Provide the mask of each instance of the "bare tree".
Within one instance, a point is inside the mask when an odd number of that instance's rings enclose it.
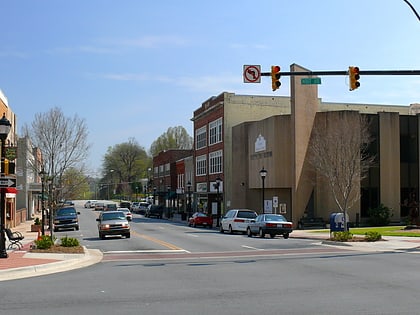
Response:
[[[150,155],[155,156],[160,152],[164,150],[175,149],[192,149],[193,144],[193,140],[191,136],[189,136],[185,128],[181,126],[175,127],[169,127],[165,133],[158,137],[152,144],[150,150]]]
[[[344,215],[344,228],[347,232],[347,215],[349,210],[360,198],[360,183],[362,179],[366,177],[368,169],[374,164],[375,156],[369,156],[367,150],[372,138],[369,129],[369,122],[366,116],[361,115],[357,112],[343,111],[322,115],[318,115],[316,126],[313,131],[309,149],[309,161],[318,174],[324,178],[328,184],[335,202],[339,209]]]
[[[67,170],[72,169],[82,172],[85,167],[85,162],[89,152],[89,146],[87,143],[87,135],[88,137],[87,125],[84,119],[81,119],[76,115],[72,118],[65,117],[61,109],[56,107],[45,113],[40,113],[36,114],[34,119],[30,126],[26,125],[22,128],[25,136],[29,136],[35,147],[39,148],[42,154],[42,163],[45,171],[54,184],[60,187],[64,184],[62,179],[64,174]]]

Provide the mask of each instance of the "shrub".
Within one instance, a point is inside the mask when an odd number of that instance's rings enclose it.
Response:
[[[380,233],[375,231],[370,231],[365,233],[365,240],[369,242],[374,242],[380,240],[381,240],[382,237]]]
[[[66,236],[62,238],[61,239],[61,246],[66,247],[75,247],[80,246],[79,240],[75,238],[70,238]]]
[[[35,244],[38,249],[48,249],[52,247],[53,244],[54,246],[54,241],[52,240],[50,236],[46,235],[42,235],[40,239],[34,241]]]
[[[348,231],[346,232],[342,231],[344,232],[334,232],[333,235],[332,240],[337,241],[344,242],[349,240],[353,238],[353,234]]]
[[[34,224],[37,225],[41,225],[41,222],[39,218],[37,216],[34,221]]]
[[[390,218],[392,217],[392,213],[391,209],[387,207],[382,204],[380,204],[380,206],[376,208],[370,209],[368,211],[369,220],[369,224],[372,226],[385,226],[389,224],[390,222]]]

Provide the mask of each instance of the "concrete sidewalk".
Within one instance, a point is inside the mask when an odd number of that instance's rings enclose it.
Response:
[[[98,250],[84,248],[84,254],[64,254],[42,253],[34,253],[30,252],[30,248],[38,236],[38,232],[31,232],[31,225],[34,221],[27,221],[12,229],[13,232],[18,231],[25,237],[22,241],[23,249],[16,248],[7,250],[8,258],[0,259],[0,281],[38,276],[66,271],[84,267],[100,262],[102,259],[102,253]],[[6,236],[6,247],[10,244]]]
[[[24,237],[22,249],[7,250],[9,257],[4,259],[0,259],[0,281],[32,277],[61,272],[84,267],[100,262],[102,259],[102,254],[99,250],[93,249],[85,249],[85,254],[57,254],[35,253],[30,252],[30,247],[38,236],[38,232],[31,232],[31,227],[32,221],[28,221],[11,230],[21,232]],[[384,240],[376,242],[339,242],[329,241],[329,232],[316,232],[309,230],[295,230],[290,234],[290,238],[301,238],[310,239],[324,246],[344,246],[348,249],[358,251],[377,252],[419,251],[420,254],[420,238],[414,237],[384,237]],[[10,245],[7,239],[6,246]]]

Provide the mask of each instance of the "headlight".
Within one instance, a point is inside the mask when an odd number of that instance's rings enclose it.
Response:
[[[103,230],[109,229],[110,228],[109,224],[102,224],[101,226],[100,224],[100,229]]]

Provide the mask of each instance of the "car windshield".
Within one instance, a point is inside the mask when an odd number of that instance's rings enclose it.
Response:
[[[126,220],[125,214],[122,212],[106,212],[108,213],[103,213],[102,218],[103,221],[112,220]]]
[[[266,221],[280,221],[285,222],[286,220],[284,216],[280,215],[266,215],[265,218]]]
[[[257,215],[256,214],[256,213],[249,211],[238,211],[237,217],[244,218],[246,218],[255,219]]]
[[[57,210],[56,216],[57,215],[75,215],[76,213],[75,209],[71,208],[65,208],[61,209]]]
[[[207,217],[207,215],[203,213],[199,212],[201,213],[196,213],[196,216],[199,217]]]

